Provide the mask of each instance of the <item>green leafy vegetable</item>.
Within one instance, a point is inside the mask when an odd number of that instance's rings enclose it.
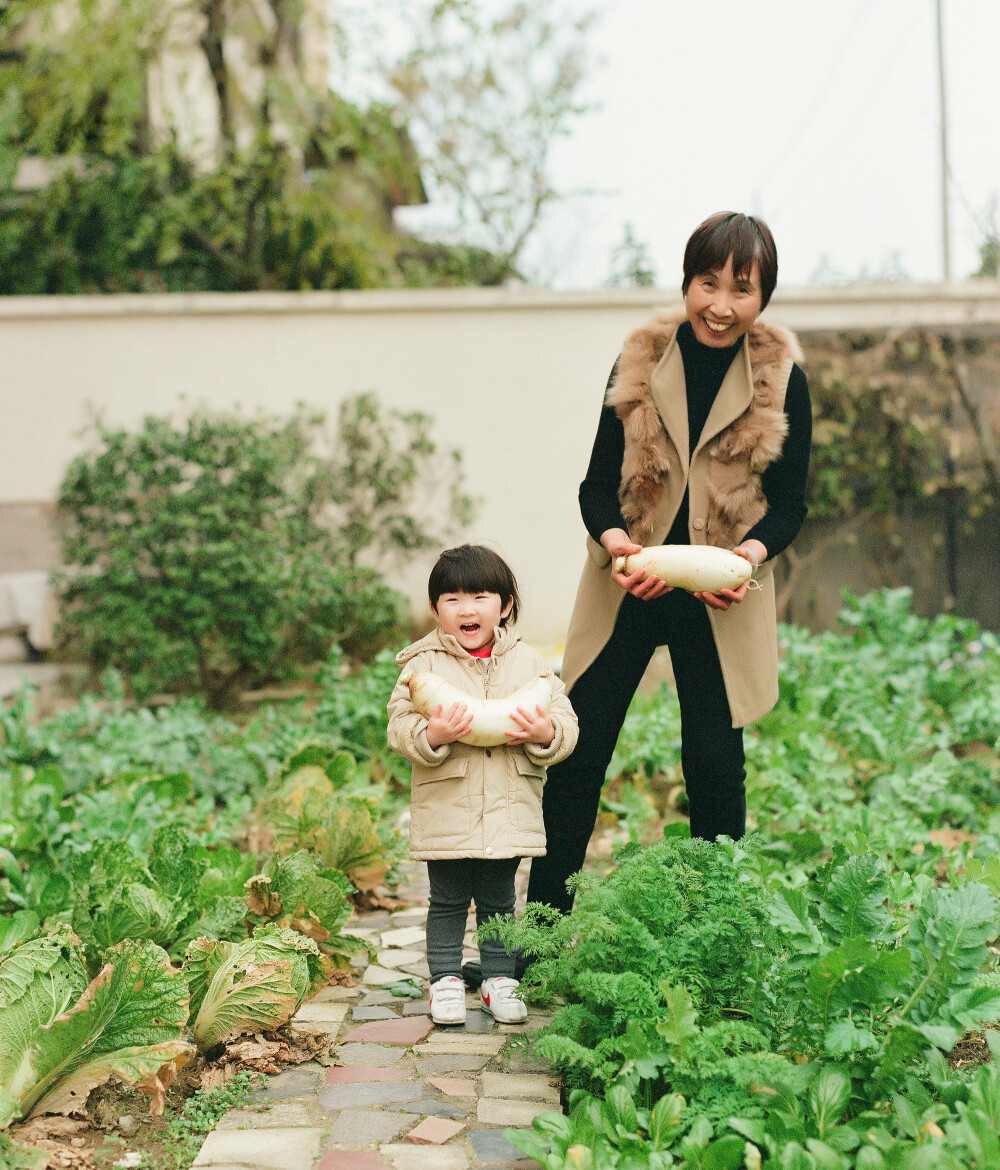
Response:
[[[183,970],[190,986],[193,1035],[199,1050],[207,1051],[244,1033],[277,1028],[289,1020],[302,1002],[308,990],[326,982],[322,959],[315,943],[296,931],[265,926],[251,939],[238,943],[198,938],[189,945]]]
[[[83,958],[74,937],[65,931],[22,942],[0,961],[0,1127],[32,1112],[68,1113],[83,1109],[90,1091],[115,1076],[132,1085],[184,1060],[193,1050],[181,1037],[188,1017],[188,988],[161,948],[150,943],[126,941],[110,949],[100,973],[88,985]]]

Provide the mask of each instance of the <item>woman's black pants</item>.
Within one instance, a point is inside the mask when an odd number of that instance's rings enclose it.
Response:
[[[595,826],[605,775],[631,700],[656,647],[668,645],[681,714],[681,763],[687,791],[692,836],[712,841],[721,833],[738,840],[744,833],[746,816],[744,755],[742,729],[732,727],[731,714],[705,603],[678,588],[652,602],[625,596],[612,636],[590,667],[574,685],[569,696],[579,719],[579,740],[573,755],[549,769],[542,796],[548,854],[532,860],[527,898],[568,912],[574,903],[565,881],[583,866],[588,842]]]

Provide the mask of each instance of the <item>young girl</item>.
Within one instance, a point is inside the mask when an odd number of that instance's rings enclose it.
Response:
[[[389,703],[388,745],[412,761],[410,857],[427,861],[430,889],[426,936],[432,1018],[436,1024],[464,1024],[467,1004],[461,970],[463,941],[470,902],[475,901],[478,927],[495,917],[514,914],[515,876],[521,857],[545,854],[541,794],[546,765],[567,757],[576,743],[578,721],[557,679],[550,711],[518,709],[513,718],[521,730],[509,733],[509,744],[480,749],[457,742],[470,730],[471,717],[465,704],[458,702],[427,719],[414,708],[406,685],[397,682]],[[546,667],[539,654],[522,642],[513,627],[519,612],[518,586],[506,561],[484,546],[467,545],[444,551],[431,571],[428,588],[431,610],[439,626],[395,657],[401,668],[438,674],[472,697],[504,698],[537,677]],[[525,1003],[515,994],[514,959],[498,942],[482,941],[482,1008],[504,1024],[526,1019]]]

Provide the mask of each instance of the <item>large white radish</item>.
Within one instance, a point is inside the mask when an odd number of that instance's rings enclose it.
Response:
[[[642,569],[649,575],[655,575],[669,585],[692,591],[704,591],[717,594],[723,588],[735,589],[750,579],[753,569],[752,562],[720,547],[709,545],[662,545],[643,548],[640,552],[615,559],[615,571],[630,574]]]
[[[509,743],[505,731],[516,732],[522,730],[510,717],[519,706],[533,714],[537,706],[547,713],[551,705],[553,677],[550,671],[546,671],[505,698],[481,699],[471,696],[437,675],[422,670],[402,674],[401,681],[408,687],[414,707],[429,720],[440,706],[445,713],[457,702],[464,704],[472,715],[472,728],[459,742],[476,747],[492,747]]]

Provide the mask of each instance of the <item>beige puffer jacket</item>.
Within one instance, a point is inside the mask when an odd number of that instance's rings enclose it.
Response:
[[[417,861],[475,857],[491,860],[545,854],[541,797],[546,765],[563,760],[575,748],[578,722],[562,685],[557,678],[550,715],[556,736],[547,748],[533,743],[484,749],[453,742],[432,749],[426,740],[427,719],[415,710],[406,686],[397,682],[389,702],[388,745],[412,762],[410,856]],[[505,698],[546,670],[545,661],[512,630],[498,627],[491,657],[483,660],[469,655],[454,638],[437,629],[396,656],[399,666],[437,674],[473,697]]]

